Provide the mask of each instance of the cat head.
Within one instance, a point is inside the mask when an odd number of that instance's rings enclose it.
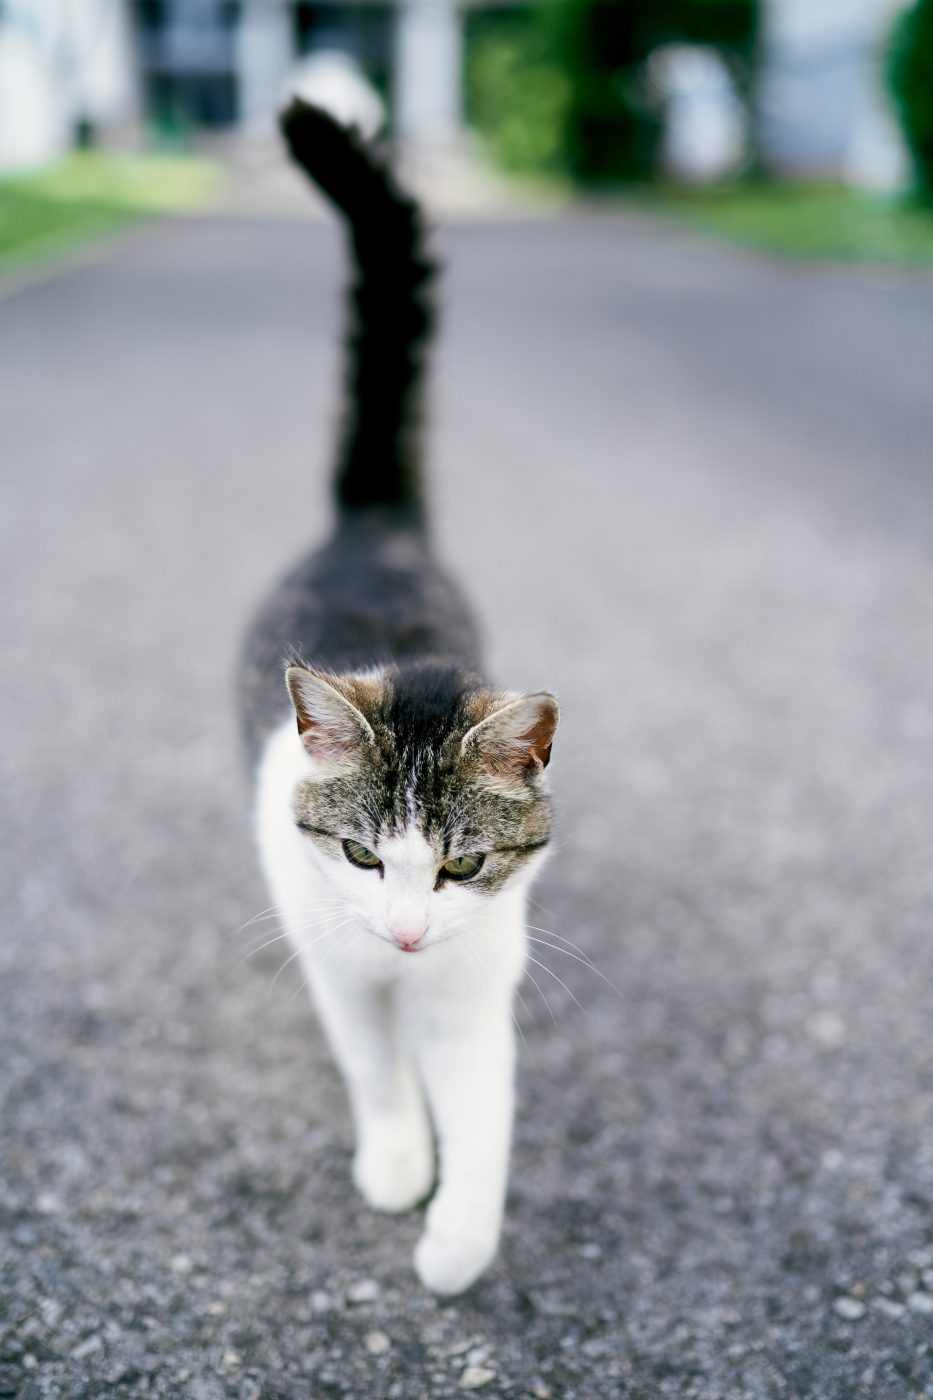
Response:
[[[551,834],[551,816],[544,775],[560,713],[553,695],[497,693],[455,670],[440,666],[424,666],[336,676],[292,664],[285,675],[297,719],[302,769],[293,794],[293,816],[307,843],[307,856],[334,892],[372,933],[406,952],[421,951],[454,935],[503,891],[529,882]]]

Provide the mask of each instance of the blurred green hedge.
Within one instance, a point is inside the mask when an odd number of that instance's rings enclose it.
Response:
[[[649,180],[655,173],[664,117],[662,102],[648,80],[647,61],[655,50],[668,43],[693,43],[716,47],[729,66],[740,92],[748,99],[752,84],[759,25],[759,0],[543,0],[537,5],[511,11],[473,11],[468,18],[466,92],[468,118],[485,140],[494,158],[510,170],[562,174],[583,182]]]
[[[918,1],[898,19],[893,30],[889,64],[889,80],[907,143],[913,159],[918,193],[925,202],[933,205],[933,0]]]

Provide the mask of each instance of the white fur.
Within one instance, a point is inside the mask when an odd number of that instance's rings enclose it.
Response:
[[[259,770],[256,828],[264,870],[346,1084],[356,1131],[354,1181],[372,1208],[388,1211],[407,1210],[428,1195],[435,1178],[432,1120],[439,1154],[439,1180],[414,1257],[422,1281],[437,1293],[456,1294],[469,1286],[489,1264],[497,1251],[506,1190],[513,1107],[514,1052],[512,997],[525,961],[525,894],[542,857],[537,857],[497,895],[484,897],[453,881],[436,891],[437,860],[415,826],[377,848],[385,873],[353,867],[342,855],[327,856],[295,824],[291,805],[297,783],[314,776],[314,762],[301,743],[292,717],[270,737]],[[401,950],[392,934],[419,938],[415,953]]]

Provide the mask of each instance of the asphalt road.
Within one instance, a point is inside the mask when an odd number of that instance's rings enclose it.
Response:
[[[552,221],[465,225],[442,230],[449,291],[432,429],[438,539],[486,619],[494,670],[507,685],[554,686],[566,716],[552,762],[561,832],[534,921],[581,944],[618,988],[544,949],[583,1009],[541,968],[524,990],[520,1101],[507,1229],[498,1265],[466,1298],[442,1305],[419,1290],[409,1264],[419,1220],[374,1217],[350,1190],[347,1106],[305,997],[277,945],[244,962],[257,937],[234,930],[268,903],[255,866],[230,693],[239,635],[259,592],[327,522],[326,455],[336,401],[340,249],[327,223],[223,216],[156,229],[96,261],[0,299],[3,650],[0,1008],[0,1396],[306,1400],[460,1396],[474,1382],[485,1397],[886,1400],[933,1395],[933,569],[933,280],[929,275],[779,264],[632,217],[593,209]]]

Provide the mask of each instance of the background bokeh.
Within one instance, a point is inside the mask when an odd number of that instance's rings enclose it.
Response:
[[[276,111],[289,91],[300,90],[373,132],[385,127],[416,182],[462,207],[503,200],[503,174],[520,181],[525,197],[630,189],[662,209],[732,237],[811,255],[930,260],[929,220],[915,217],[933,189],[933,17],[927,0],[658,0],[524,0],[518,4],[416,0],[321,4],[289,0],[6,0],[0,15],[0,262],[22,261],[93,239],[151,213],[188,207],[215,193],[221,175],[270,167]]]
[[[897,144],[880,95],[885,57],[897,29],[913,51],[923,46],[929,6],[918,5],[908,24],[900,0],[632,0],[548,0],[544,3],[455,3],[444,0],[324,4],[301,0],[7,0],[0,23],[0,61],[4,75],[0,169],[23,165],[83,142],[193,136],[204,130],[242,132],[266,127],[278,100],[302,66],[328,55],[356,64],[386,102],[390,123],[406,141],[437,146],[477,129],[490,153],[517,169],[557,171],[579,178],[649,178],[661,168],[705,178],[747,168],[783,175],[848,176],[857,182],[892,186],[899,171]]]

